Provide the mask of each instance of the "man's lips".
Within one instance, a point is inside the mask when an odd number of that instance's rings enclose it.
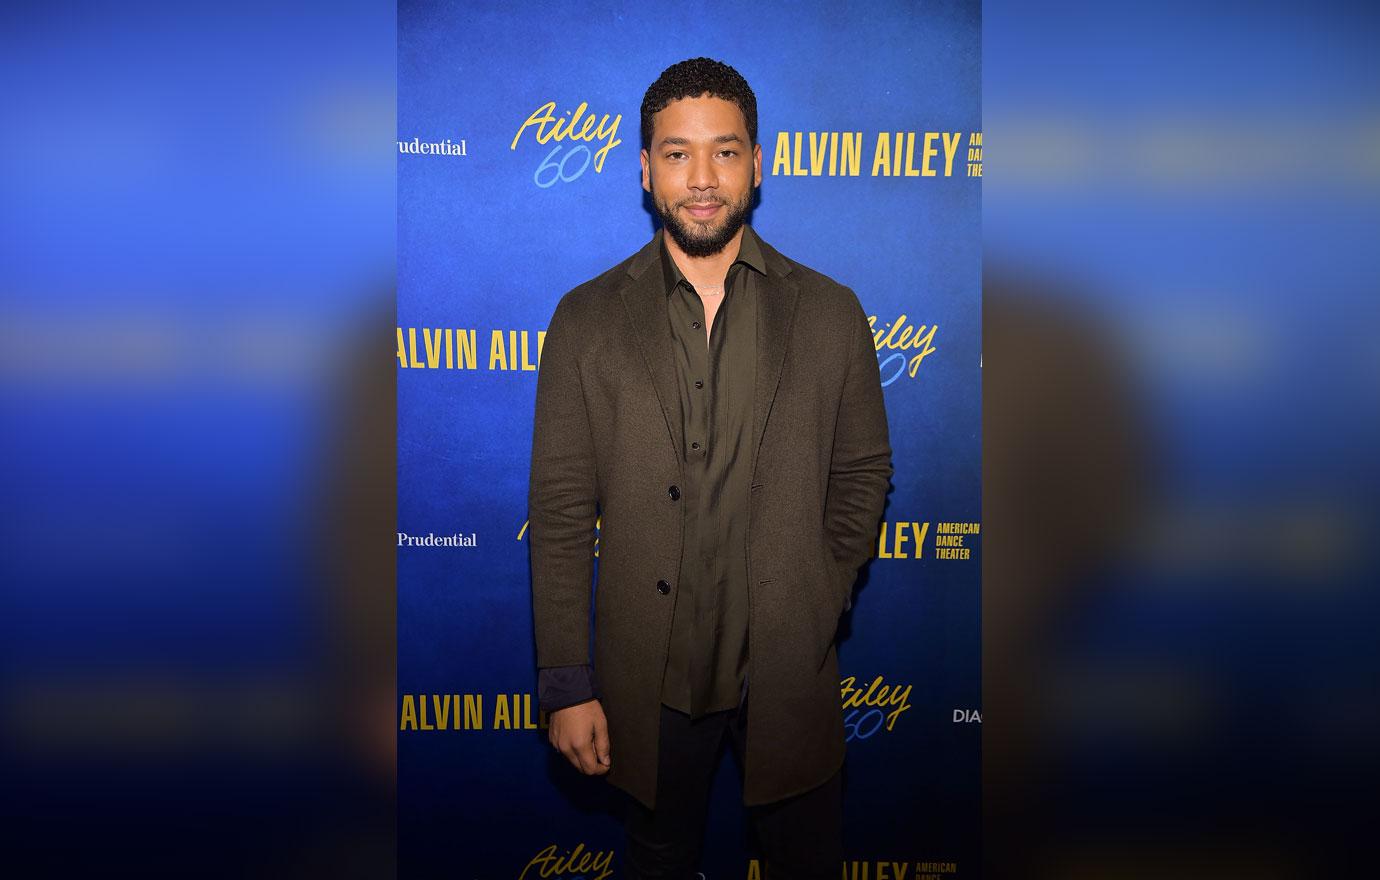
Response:
[[[685,210],[693,217],[699,219],[706,219],[713,216],[717,213],[722,206],[721,202],[694,203],[686,203],[684,206]]]

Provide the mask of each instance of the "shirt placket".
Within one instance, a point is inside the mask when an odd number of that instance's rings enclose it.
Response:
[[[686,435],[686,468],[691,490],[687,499],[691,506],[693,529],[688,557],[692,565],[689,599],[692,610],[689,666],[691,715],[696,716],[704,709],[713,672],[713,635],[712,618],[714,607],[713,584],[704,562],[705,552],[711,541],[710,523],[706,520],[705,492],[709,454],[709,415],[713,397],[708,348],[704,328],[704,308],[698,294],[688,282],[682,282],[680,292],[691,320],[686,345],[693,380],[688,409],[690,418]]]

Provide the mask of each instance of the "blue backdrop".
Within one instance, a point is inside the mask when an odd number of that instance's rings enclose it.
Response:
[[[848,728],[845,878],[978,876],[980,697],[980,15],[978,3],[620,5],[402,2],[398,22],[398,637],[400,866],[403,877],[620,877],[622,838],[614,789],[579,775],[546,745],[545,718],[537,711],[525,508],[536,374],[544,329],[561,294],[634,253],[655,230],[639,184],[639,108],[642,94],[665,66],[705,54],[737,67],[758,94],[764,180],[751,224],[780,251],[852,287],[873,320],[897,471],[872,560],[840,629],[841,694]],[[703,872],[709,878],[758,876],[735,765],[727,754],[714,785]]]

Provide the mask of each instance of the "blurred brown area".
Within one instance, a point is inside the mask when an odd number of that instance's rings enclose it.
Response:
[[[321,842],[310,850],[314,861],[300,866],[299,877],[309,868],[316,876],[388,878],[396,875],[397,824],[396,705],[397,636],[396,631],[397,580],[393,540],[397,519],[396,423],[397,419],[396,380],[386,328],[393,323],[395,291],[378,299],[348,348],[341,380],[333,386],[333,411],[339,418],[337,432],[342,439],[336,456],[328,458],[318,548],[327,573],[320,596],[329,645],[327,658],[329,721],[320,732],[325,741],[338,736],[343,742],[342,769],[356,778],[367,807],[354,822],[326,824]]]
[[[1163,406],[1164,377],[1127,336],[1125,325],[1080,284],[992,268],[984,284],[983,804],[984,874],[990,877],[1058,878],[1179,876],[1277,878],[1346,876],[1366,845],[1367,793],[1380,778],[1373,737],[1380,725],[1375,680],[1374,524],[1363,484],[1335,486],[1302,460],[1275,480],[1202,487],[1182,472],[1184,435]],[[1220,469],[1231,470],[1231,454],[1258,455],[1262,450],[1228,440]],[[1203,448],[1224,443],[1217,432],[1188,435]]]
[[[1151,461],[1135,390],[1107,328],[1058,289],[988,271],[983,290],[983,513],[986,538],[983,562],[983,743],[984,873],[988,876],[1070,876],[1042,870],[1060,854],[1043,810],[1058,782],[1051,740],[1059,736],[1052,683],[1057,662],[1052,647],[1068,617],[1093,589],[1085,579],[1130,539],[1145,512]]]

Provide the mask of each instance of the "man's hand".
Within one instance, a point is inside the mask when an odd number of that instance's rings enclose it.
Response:
[[[599,700],[592,700],[559,710],[550,715],[549,730],[549,742],[581,772],[587,775],[602,775],[608,773],[611,763],[607,722]]]

